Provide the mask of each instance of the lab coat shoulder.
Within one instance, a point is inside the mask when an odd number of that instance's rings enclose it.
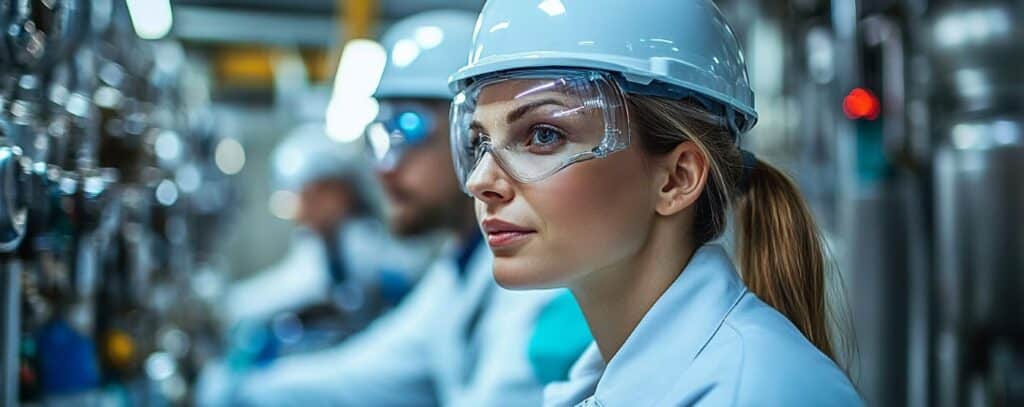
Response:
[[[229,327],[246,320],[265,320],[282,311],[294,310],[326,299],[327,293],[326,287],[329,283],[329,276],[326,272],[326,250],[322,240],[309,233],[297,233],[292,238],[287,252],[283,259],[271,266],[256,273],[252,276],[231,285],[223,299],[222,310],[224,321]]]
[[[444,241],[436,235],[431,235],[409,238],[399,238],[390,232],[386,225],[375,219],[361,218],[350,221],[341,229],[338,250],[340,250],[348,268],[354,277],[364,283],[378,283],[382,273],[390,273],[414,283],[428,270],[437,256],[440,243]]]
[[[336,348],[312,354],[295,356],[277,361],[270,369],[252,374],[241,383],[236,391],[234,404],[245,406],[311,406],[326,405],[339,406],[362,405],[391,406],[437,404],[432,378],[431,355],[432,325],[455,291],[455,277],[449,267],[442,261],[437,261],[427,272],[421,281],[399,307],[371,324],[367,329],[351,337]]]
[[[843,371],[804,337],[789,320],[751,293],[747,293],[738,303],[677,384],[676,388],[687,393],[674,395],[673,400],[685,400],[680,404],[689,405],[698,402],[702,405],[773,406],[813,405],[818,406],[859,406],[864,404]]]
[[[477,368],[469,386],[465,387],[457,401],[449,404],[460,406],[505,406],[538,405],[542,402],[542,385],[535,376],[527,352],[530,338],[540,310],[558,293],[553,290],[529,291],[513,291],[498,287],[494,287],[487,313],[482,318],[479,335],[484,343]]]

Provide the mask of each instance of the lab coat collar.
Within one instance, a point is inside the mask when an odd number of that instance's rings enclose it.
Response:
[[[436,381],[441,392],[441,404],[448,404],[449,400],[458,399],[460,393],[466,391],[467,380],[472,377],[479,362],[479,348],[472,345],[472,334],[476,332],[476,326],[471,326],[474,316],[486,303],[496,287],[492,271],[493,257],[487,245],[481,240],[470,250],[464,271],[460,271],[458,258],[465,252],[461,249],[466,245],[452,244],[444,257],[440,260],[439,265],[451,285],[449,304],[444,305],[445,311],[433,325],[432,341],[436,343],[434,357],[438,358],[434,365],[442,368],[438,371]]]
[[[725,318],[746,291],[745,287],[725,250],[720,245],[705,245],[696,251],[691,260],[677,279],[649,310],[610,362],[605,365],[595,343],[587,350],[573,368],[569,383],[555,385],[548,395],[557,400],[560,395],[582,401],[579,397],[593,394],[599,404],[609,406],[630,405],[640,393],[657,400],[656,392],[670,388],[679,375],[654,373],[659,369],[670,366],[673,372],[682,372],[690,365],[723,323]]]

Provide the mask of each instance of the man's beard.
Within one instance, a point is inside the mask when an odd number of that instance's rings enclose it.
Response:
[[[407,215],[400,219],[393,214],[390,223],[392,232],[399,236],[407,237],[419,235],[436,231],[440,229],[456,229],[460,227],[463,219],[469,209],[463,200],[457,198],[448,203],[429,205],[422,205],[415,208]]]

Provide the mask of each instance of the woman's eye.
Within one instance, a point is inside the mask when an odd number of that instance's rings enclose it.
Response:
[[[544,126],[540,126],[532,129],[530,134],[530,138],[528,144],[528,148],[533,152],[542,152],[549,151],[563,144],[565,137],[561,132],[553,128]]]
[[[480,150],[485,142],[486,135],[479,133],[475,133],[470,136],[469,142],[467,146],[466,145],[467,150],[474,154],[479,154]]]

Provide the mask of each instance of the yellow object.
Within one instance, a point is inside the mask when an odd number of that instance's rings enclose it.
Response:
[[[273,48],[234,45],[213,48],[211,53],[217,84],[228,87],[247,87],[268,88],[273,86],[273,72],[275,60],[281,57],[283,51]],[[326,50],[319,48],[300,48],[299,52],[313,82],[324,82],[332,78],[333,73]]]
[[[377,0],[338,0],[338,11],[344,15],[339,16],[339,21],[342,22],[341,29],[345,31],[341,33],[341,38],[348,40],[363,38],[372,38],[377,8]]]
[[[259,47],[251,47],[238,46],[234,47],[225,47],[218,50],[215,56],[216,75],[219,83],[230,86],[255,86],[271,84],[273,76],[272,51],[268,49]]]
[[[135,362],[136,356],[136,346],[132,337],[123,331],[117,330],[111,330],[106,334],[104,345],[104,353],[109,362],[114,366],[118,368],[126,368]]]

